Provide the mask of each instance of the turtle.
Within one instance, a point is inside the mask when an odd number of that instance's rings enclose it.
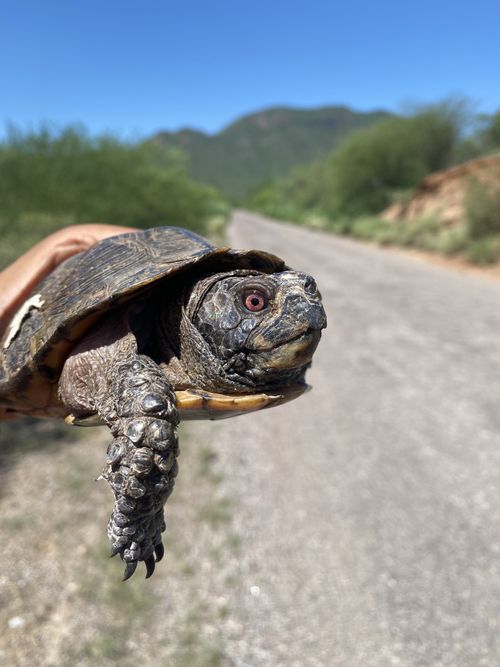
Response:
[[[238,250],[214,244],[191,231],[177,227],[165,226],[113,236],[66,260],[41,282],[10,322],[0,343],[0,404],[10,412],[38,417],[61,418],[74,425],[106,424],[113,437],[106,454],[106,465],[101,475],[110,485],[116,501],[107,528],[112,556],[119,554],[125,565],[124,580],[128,579],[143,560],[148,578],[163,555],[164,506],[173,489],[178,470],[178,447],[177,427],[180,419],[219,419],[270,407],[295,398],[306,390],[305,375],[327,320],[315,280],[310,275],[290,269],[278,256],[259,250]]]

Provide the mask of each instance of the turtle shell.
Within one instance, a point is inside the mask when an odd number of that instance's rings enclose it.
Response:
[[[158,227],[152,229],[109,237],[84,252],[71,257],[40,283],[12,320],[6,330],[0,343],[0,404],[14,411],[43,416],[63,416],[62,407],[57,405],[57,385],[65,360],[73,347],[105,312],[133,298],[154,284],[198,267],[208,270],[224,271],[237,268],[252,269],[268,273],[285,270],[285,264],[279,257],[260,251],[240,251],[225,247],[217,247],[193,232],[175,227]],[[210,394],[185,396],[186,409],[199,418],[203,412],[224,412],[224,400],[212,399]],[[226,401],[226,406],[231,414],[257,408],[254,401],[249,408],[235,406],[234,402]]]

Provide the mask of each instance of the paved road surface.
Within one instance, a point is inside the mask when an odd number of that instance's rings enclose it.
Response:
[[[308,379],[315,389],[297,402],[273,410],[224,422],[195,425],[198,436],[210,438],[219,455],[225,491],[234,501],[234,520],[242,540],[237,584],[226,591],[232,612],[225,629],[226,653],[231,664],[239,666],[308,666],[385,667],[500,666],[500,285],[362,245],[237,211],[232,222],[231,241],[235,247],[260,247],[280,254],[294,267],[314,274],[322,291],[330,322]]]

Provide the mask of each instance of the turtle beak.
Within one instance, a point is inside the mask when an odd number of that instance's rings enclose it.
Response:
[[[308,364],[311,360],[321,338],[321,331],[318,329],[311,329],[293,339],[266,351],[262,351],[259,355],[264,364],[267,368],[279,370],[300,368]]]

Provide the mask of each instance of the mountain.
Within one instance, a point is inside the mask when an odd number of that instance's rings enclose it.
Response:
[[[295,167],[315,160],[327,155],[348,133],[387,118],[389,114],[383,111],[357,112],[344,107],[334,106],[315,109],[271,108],[241,117],[218,133],[211,135],[191,129],[184,129],[177,132],[161,131],[151,139],[164,147],[182,149],[189,157],[189,174],[192,178],[214,186],[233,200],[242,199],[256,188],[270,181],[283,177]]]

